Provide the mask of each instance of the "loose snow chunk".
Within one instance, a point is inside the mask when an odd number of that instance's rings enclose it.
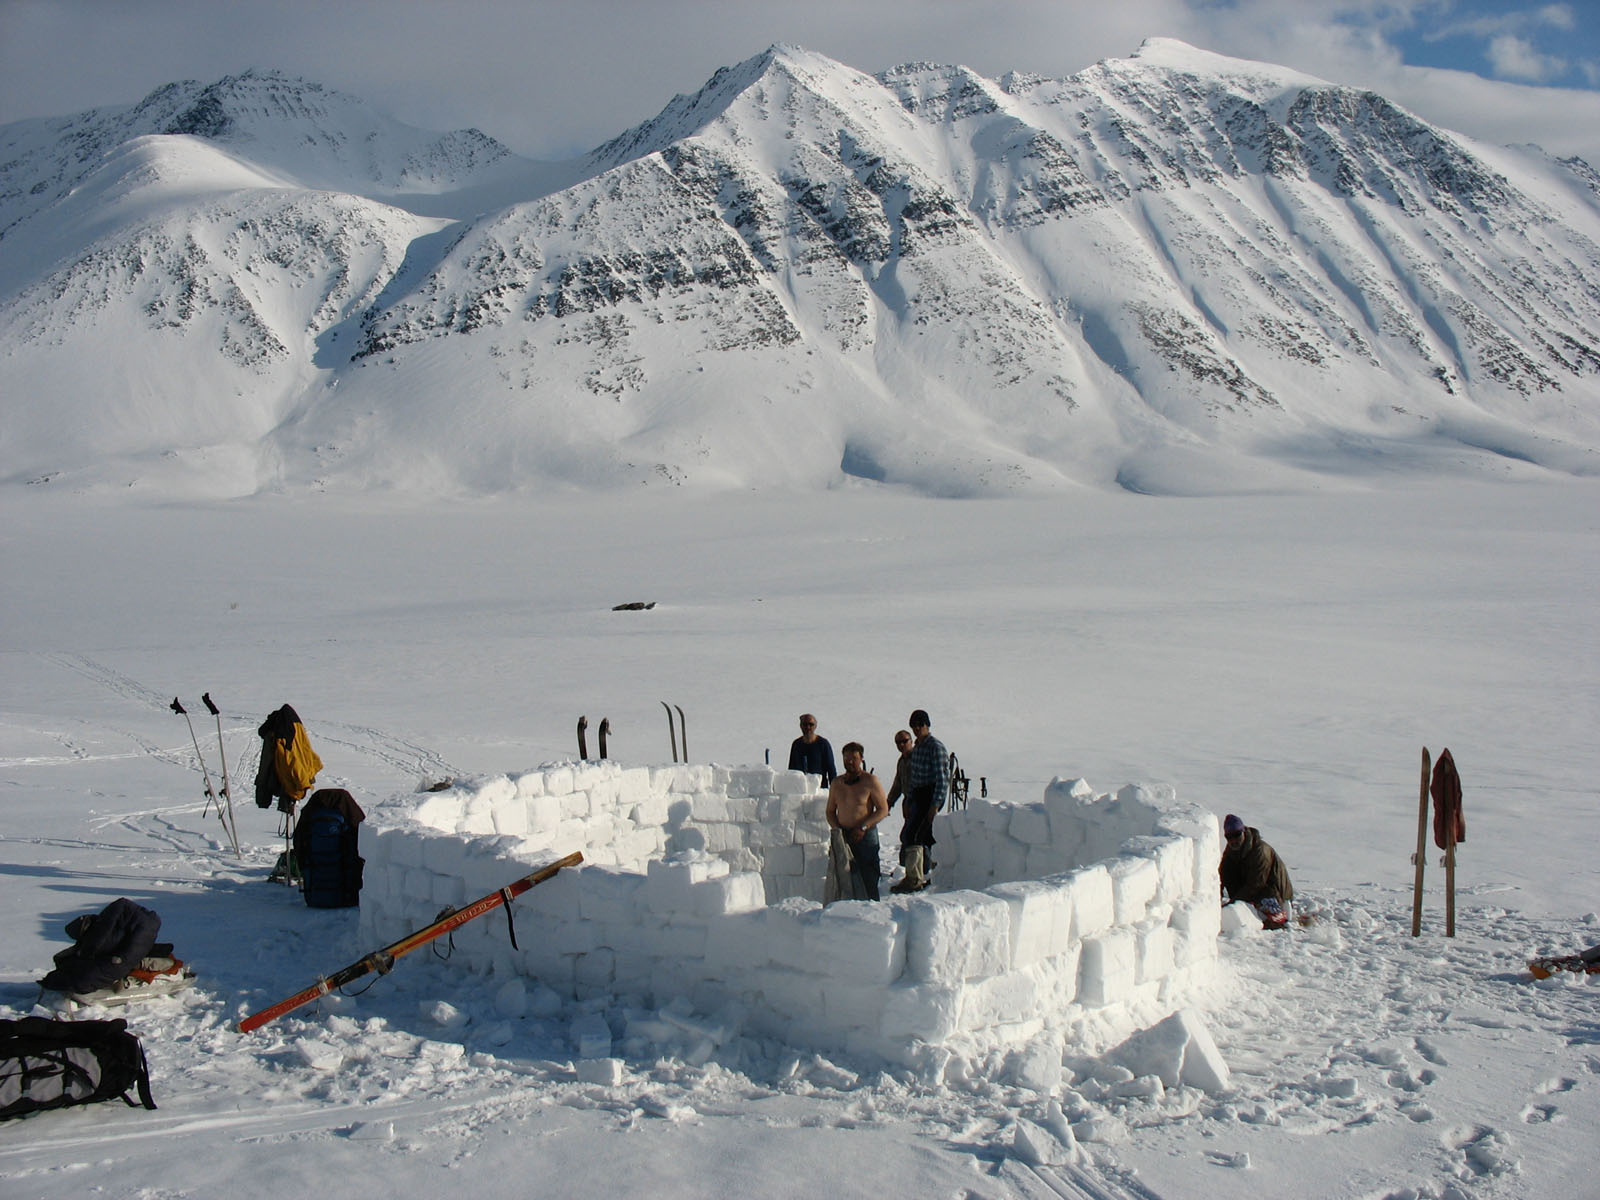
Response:
[[[343,1064],[343,1053],[336,1045],[313,1039],[303,1039],[295,1044],[296,1053],[304,1064],[314,1070],[323,1071],[335,1071]]]
[[[1251,907],[1241,902],[1227,904],[1221,911],[1221,919],[1220,932],[1232,936],[1244,936],[1261,930],[1261,920]]]
[[[1012,1147],[1013,1155],[1022,1161],[1034,1166],[1062,1165],[1078,1162],[1082,1152],[1070,1127],[1064,1127],[1065,1138],[1029,1120],[1019,1118],[1014,1126]]]
[[[578,1081],[610,1087],[619,1086],[623,1081],[625,1072],[623,1060],[612,1057],[583,1057],[575,1064]]]
[[[1169,1088],[1185,1084],[1213,1093],[1226,1092],[1231,1086],[1230,1072],[1202,1019],[1192,1010],[1185,1009],[1134,1035],[1113,1052],[1113,1057],[1138,1076],[1155,1075]]]
[[[455,1030],[465,1027],[471,1020],[470,1015],[444,1000],[421,1003],[420,1007],[424,1016],[434,1023],[445,1029]]]
[[[967,978],[999,974],[1009,968],[1011,957],[1010,930],[1010,906],[1004,899],[971,890],[919,896],[906,907],[911,921],[907,938],[907,975],[915,981],[949,985]]]

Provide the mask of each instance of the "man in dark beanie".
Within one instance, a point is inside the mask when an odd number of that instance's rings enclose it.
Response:
[[[1261,838],[1257,829],[1247,826],[1238,815],[1228,814],[1223,825],[1225,844],[1219,867],[1222,894],[1226,902],[1243,901],[1254,906],[1260,911],[1264,928],[1277,929],[1285,927],[1288,921],[1287,907],[1293,898],[1293,888],[1286,867],[1274,849]]]

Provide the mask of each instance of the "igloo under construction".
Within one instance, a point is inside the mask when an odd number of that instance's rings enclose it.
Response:
[[[712,1041],[734,1035],[779,1039],[792,1046],[850,1052],[908,1066],[996,1051],[1096,1053],[1179,1010],[1215,979],[1220,915],[1216,869],[1221,844],[1215,814],[1178,800],[1170,788],[1133,785],[1099,796],[1082,780],[1054,780],[1032,804],[980,801],[936,819],[936,888],[874,902],[821,903],[827,856],[826,796],[815,777],[763,767],[692,765],[633,767],[602,761],[547,766],[524,774],[459,781],[448,790],[394,797],[371,812],[360,923],[365,940],[386,942],[555,858],[580,849],[586,859],[517,901],[519,949],[512,946],[503,922],[479,920],[455,932],[456,959],[475,971],[528,977],[577,1002],[614,998],[619,1006],[694,1015]]]

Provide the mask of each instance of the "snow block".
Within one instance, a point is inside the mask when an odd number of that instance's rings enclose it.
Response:
[[[690,803],[690,817],[697,822],[726,822],[732,819],[730,814],[728,798],[714,793],[699,793],[692,797]]]
[[[802,970],[814,970],[818,965],[811,959],[805,936],[807,928],[819,921],[823,910],[821,904],[806,898],[796,897],[779,901],[766,909],[767,943],[767,958],[772,964]]]
[[[430,794],[410,812],[411,818],[433,829],[451,833],[455,832],[465,811],[466,796],[455,788],[444,792]]]
[[[775,773],[770,790],[780,796],[799,796],[815,794],[821,781],[815,776],[810,776],[798,771],[786,771]]]
[[[765,891],[760,875],[753,873],[731,873],[720,877],[708,879],[693,886],[695,912],[698,916],[708,918],[753,911],[765,907]]]
[[[1067,888],[1028,879],[992,885],[986,892],[1003,900],[1009,905],[1012,954],[1011,967],[1024,967],[1055,955],[1065,948],[1071,937],[1071,895]]]
[[[962,1028],[962,1011],[965,988],[901,982],[886,988],[881,1033],[888,1038],[912,1038],[935,1042],[949,1037]]]
[[[648,865],[645,901],[653,911],[664,913],[678,912],[693,913],[697,907],[697,898],[693,890],[694,885],[729,874],[728,865],[717,858],[695,851],[651,861]]]
[[[1171,835],[1163,836],[1147,835],[1129,838],[1123,844],[1123,853],[1147,858],[1155,863],[1159,874],[1159,887],[1154,902],[1172,904],[1192,895],[1194,891],[1195,869],[1194,864],[1195,844],[1192,839]]]
[[[1155,862],[1147,858],[1124,855],[1105,863],[1112,881],[1114,904],[1114,923],[1120,926],[1132,925],[1144,919],[1160,888],[1160,872]]]
[[[899,978],[906,965],[906,928],[903,918],[898,920],[896,910],[879,902],[863,901],[842,901],[824,908],[816,921],[806,925],[803,934],[804,947],[816,969],[838,979],[860,984],[885,985]]]
[[[1099,864],[1074,871],[1062,877],[1071,897],[1072,927],[1072,940],[1078,941],[1094,935],[1111,927],[1115,917],[1115,897],[1109,872],[1105,866]]]
[[[1012,839],[1028,845],[1048,845],[1052,840],[1051,826],[1048,815],[1043,805],[1018,805],[1013,809],[1007,832]]]
[[[611,1056],[612,1033],[604,1017],[598,1013],[587,1013],[579,1016],[572,1022],[570,1034],[579,1057],[586,1059],[603,1059]]]
[[[1009,968],[1011,959],[1010,930],[1010,905],[1002,898],[974,891],[916,895],[906,906],[910,922],[906,942],[908,976],[915,981],[950,986],[972,977],[998,974]]]
[[[1175,965],[1175,933],[1164,920],[1149,919],[1134,926],[1136,945],[1135,984],[1142,984],[1162,979],[1171,974]]]
[[[1015,1023],[1038,1016],[1040,976],[1029,970],[1013,970],[1002,974],[967,982],[963,1006],[963,1018],[969,1028],[977,1029]]]
[[[522,837],[529,833],[526,801],[514,794],[491,801],[491,819],[494,832],[498,834]]]
[[[1134,932],[1126,929],[1111,929],[1083,940],[1079,969],[1078,1001],[1088,1007],[1101,1007],[1126,999],[1135,984],[1136,962],[1136,942]]]

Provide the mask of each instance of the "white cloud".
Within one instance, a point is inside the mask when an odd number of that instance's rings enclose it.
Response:
[[[1440,13],[1439,0],[1120,0],[1112,6],[1080,0],[902,0],[894,5],[842,0],[539,0],[260,0],[234,6],[210,0],[0,0],[0,122],[136,100],[167,81],[188,78],[213,80],[248,67],[281,68],[362,97],[401,120],[437,130],[474,125],[525,154],[549,158],[582,151],[655,114],[676,92],[696,90],[716,69],[755,55],[774,41],[794,42],[869,72],[912,60],[959,62],[992,77],[1013,69],[1057,76],[1071,74],[1102,58],[1127,56],[1148,36],[1176,37],[1218,53],[1272,62],[1382,93],[1432,121],[1491,141],[1538,142],[1561,154],[1581,153],[1600,164],[1600,92],[1566,89],[1557,93],[1457,72],[1424,71],[1407,65],[1393,39]],[[1502,76],[1524,80],[1549,79],[1530,34],[1577,23],[1571,3],[1520,11],[1521,24],[1474,35],[1523,37],[1530,50],[1507,45]]]
[[[1497,77],[1523,80],[1531,82],[1549,82],[1566,74],[1568,67],[1566,59],[1540,53],[1524,38],[1506,34],[1494,37],[1490,40],[1487,52],[1493,71]]]

